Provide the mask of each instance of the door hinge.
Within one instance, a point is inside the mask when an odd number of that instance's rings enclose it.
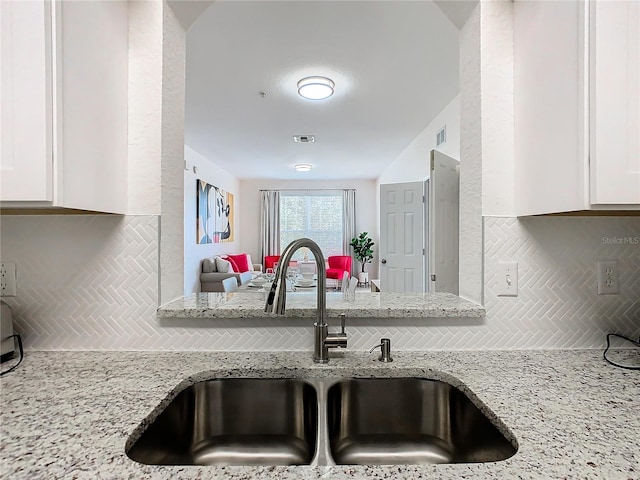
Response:
[[[437,275],[433,274],[431,276],[431,281],[436,281],[436,276]]]
[[[422,255],[424,256],[426,254],[426,250],[424,247],[422,250]]]

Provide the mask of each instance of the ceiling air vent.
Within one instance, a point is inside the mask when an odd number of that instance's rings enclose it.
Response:
[[[316,140],[315,139],[313,135],[297,135],[292,137],[296,143],[312,143]]]
[[[442,144],[446,142],[446,124],[441,130],[437,132],[436,137],[436,146],[440,146]]]

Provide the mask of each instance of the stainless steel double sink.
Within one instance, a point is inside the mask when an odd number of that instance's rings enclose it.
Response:
[[[126,454],[138,463],[159,465],[309,465],[471,463],[500,461],[511,457],[517,450],[516,439],[496,420],[490,420],[484,412],[491,412],[476,399],[476,404],[459,389],[443,381],[411,377],[407,378],[285,379],[227,378],[202,381],[182,390],[135,440],[130,439]]]

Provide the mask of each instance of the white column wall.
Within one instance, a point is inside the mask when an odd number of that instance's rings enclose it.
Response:
[[[515,216],[515,208],[514,127],[514,98],[513,23],[513,2],[509,0],[493,0],[481,3],[480,13],[481,51],[481,72],[482,152],[482,211],[484,216]]]
[[[161,214],[161,186],[160,171],[162,104],[162,2],[135,1],[129,3],[129,66],[128,121],[128,204],[127,213],[130,215]]]
[[[184,285],[184,195],[183,172],[184,144],[186,39],[184,30],[170,7],[163,3],[162,105],[161,152],[161,209],[162,213],[160,224],[160,304],[165,303],[183,295]]]
[[[460,196],[459,281],[459,296],[478,303],[483,303],[483,233],[482,210],[482,119],[481,100],[480,27],[480,14],[481,4],[475,9],[461,31],[460,51],[461,111]]]

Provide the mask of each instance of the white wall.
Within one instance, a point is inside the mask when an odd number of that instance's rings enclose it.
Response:
[[[435,149],[456,159],[460,160],[460,95],[457,95],[402,152],[382,173],[378,178],[378,184],[413,182],[429,178],[430,173],[429,166],[430,152]],[[436,147],[436,133],[446,125],[446,143]]]
[[[459,291],[460,296],[478,303],[483,303],[483,231],[482,208],[482,125],[483,119],[481,105],[481,66],[480,15],[481,3],[473,11],[469,19],[461,30],[460,49],[461,130],[460,185]]]
[[[422,181],[430,177],[430,151],[436,149],[460,161],[461,94],[458,94],[404,150],[376,180],[376,212],[380,211],[380,185],[385,184]],[[436,133],[446,125],[446,142],[436,148]],[[380,231],[380,219],[378,214],[376,220],[376,227]]]
[[[129,47],[128,176],[129,192],[127,213],[131,215],[161,214],[159,233],[159,261],[160,273],[158,294],[160,303],[164,303],[182,295],[184,285],[183,246],[183,205],[182,160],[184,144],[184,111],[185,33],[173,12],[165,2],[129,2]]]
[[[160,175],[162,103],[162,2],[129,2],[129,66],[128,125],[128,204],[127,213],[131,215],[161,214],[161,182]]]
[[[251,254],[253,259],[259,259],[261,254],[260,241],[260,190],[269,189],[356,189],[356,228],[358,232],[367,231],[374,242],[374,260],[367,266],[367,270],[370,274],[370,278],[377,278],[378,272],[378,248],[379,238],[377,224],[378,212],[376,208],[376,185],[374,180],[346,180],[315,181],[293,180],[240,180],[240,187],[241,196],[243,200],[240,211],[240,230],[242,234],[240,240],[240,251]]]
[[[160,261],[160,303],[166,303],[183,295],[184,281],[184,264],[183,260],[184,244],[183,213],[184,195],[182,176],[183,169],[185,109],[185,82],[186,40],[185,32],[171,9],[163,1],[162,76],[161,175]]]
[[[184,172],[184,296],[200,291],[200,281],[201,259],[219,254],[240,253],[239,246],[239,241],[244,235],[240,228],[242,215],[239,207],[243,204],[238,179],[215,163],[215,159],[208,159],[185,144],[184,151],[187,168]],[[233,228],[235,229],[234,242],[198,245],[196,232],[197,192],[196,179],[201,179],[234,195],[234,203],[235,215]],[[197,173],[193,172],[195,167]]]
[[[480,14],[481,50],[481,73],[482,155],[482,215],[497,216],[515,215],[514,113],[513,8],[513,2],[509,0],[494,1],[481,2]]]
[[[379,185],[385,183],[408,182],[428,178],[429,172],[428,152],[436,147],[435,134],[446,122],[447,126],[447,143],[437,149],[444,153],[460,160],[460,225],[459,254],[460,268],[459,293],[462,297],[478,303],[483,303],[483,252],[482,241],[483,229],[482,214],[483,142],[482,133],[485,119],[481,116],[481,77],[484,73],[481,66],[481,7],[478,3],[460,32],[460,94],[446,106],[421,134],[409,145],[387,170],[378,178],[376,203],[379,210]],[[486,27],[493,28],[491,22],[485,21]],[[499,92],[499,86],[495,86],[493,92]]]

